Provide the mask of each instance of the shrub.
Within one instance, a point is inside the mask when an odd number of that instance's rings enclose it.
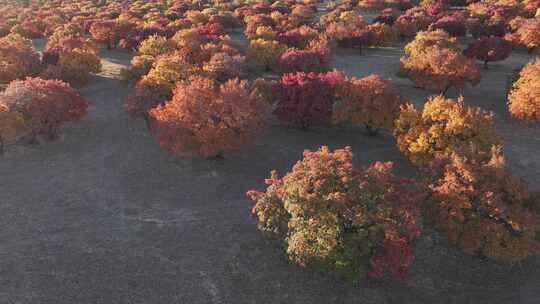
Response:
[[[467,253],[486,257],[502,262],[518,262],[530,256],[539,252],[538,233],[540,229],[537,215],[531,209],[532,198],[523,182],[505,173],[505,161],[498,148],[493,148],[491,152],[487,151],[479,152],[473,148],[457,151],[440,161],[441,173],[436,176],[430,187],[433,194],[433,199],[428,209],[430,217],[439,231],[448,238],[449,242],[461,248]]]
[[[246,194],[256,203],[251,212],[258,221],[258,228],[265,234],[279,239],[284,242],[289,259],[300,266],[313,266],[335,271],[355,279],[361,279],[367,276],[374,277],[382,277],[386,267],[397,277],[405,276],[413,260],[411,243],[421,234],[418,227],[420,195],[418,189],[412,181],[395,177],[392,172],[392,163],[376,163],[363,170],[354,170],[352,162],[353,154],[349,147],[331,152],[326,146],[314,152],[304,151],[304,158],[296,163],[291,171],[281,178],[273,170],[270,178],[266,180],[268,187],[265,192],[250,191]]]
[[[443,94],[452,86],[462,90],[467,84],[474,85],[479,83],[481,76],[478,67],[473,59],[466,57],[462,54],[453,50],[434,46],[427,49],[425,54],[417,56],[407,56],[401,58],[401,64],[408,77],[418,86],[436,91]]]
[[[283,75],[278,85],[278,102],[274,112],[282,121],[291,123],[305,129],[314,124],[325,124],[330,122],[335,95],[336,88],[344,81],[344,77],[342,73],[335,71],[322,74],[300,72],[293,74],[287,74]]]
[[[484,37],[480,38],[469,44],[468,48],[463,53],[468,57],[483,61],[486,69],[489,62],[494,61],[501,61],[505,59],[509,56],[512,51],[512,44],[499,37],[492,36],[488,37]]]
[[[281,56],[278,61],[279,70],[284,73],[299,72],[297,71],[308,72],[323,72],[329,70],[329,56],[328,52],[323,52],[312,50],[299,50],[291,49],[291,50],[284,52]]]
[[[263,126],[264,119],[265,105],[259,97],[249,90],[247,81],[229,80],[217,89],[211,79],[197,77],[185,82],[178,83],[171,101],[150,111],[150,115],[155,121],[155,126],[152,130],[161,147],[175,155],[199,155],[205,157],[219,156],[224,152],[235,150],[252,141]]]
[[[284,45],[283,45],[276,41],[270,41],[262,39],[251,40],[250,45],[249,54],[253,60],[268,69],[275,67],[279,58],[288,48]]]
[[[0,39],[0,84],[4,83],[8,83],[15,79],[19,79],[39,73],[41,66],[39,55],[32,45],[31,41],[16,34],[11,34]]]
[[[11,111],[15,111],[21,114],[26,124],[31,130],[34,135],[42,134],[47,135],[51,140],[57,135],[57,129],[67,122],[80,120],[85,114],[88,105],[86,100],[82,97],[65,82],[58,80],[45,80],[38,78],[28,78],[25,80],[18,80],[11,82],[4,92],[0,96],[0,103],[6,106]]]
[[[494,117],[492,113],[484,111],[479,108],[473,108],[465,106],[461,97],[457,100],[447,99],[442,96],[435,96],[428,99],[422,111],[418,111],[412,104],[402,106],[399,117],[395,122],[394,134],[400,151],[406,155],[417,166],[425,166],[438,157],[450,156],[457,148],[473,144],[481,151],[489,151],[493,145],[498,144],[499,140],[495,132],[493,124]]]
[[[519,78],[513,85],[508,97],[509,110],[511,115],[519,119],[525,119],[531,121],[540,121],[540,58],[537,59],[526,65],[519,74]]]
[[[6,105],[2,104],[2,100],[0,98],[0,154],[4,153],[5,149],[5,146],[27,132],[27,127],[21,114],[17,112],[13,111],[9,111],[9,109]]]
[[[414,40],[405,46],[405,54],[412,57],[422,56],[427,53],[428,49],[435,46],[452,50],[458,51],[460,50],[458,40],[454,37],[450,37],[445,31],[441,30],[435,30],[433,31],[421,31],[417,33]]]
[[[390,81],[383,80],[377,75],[371,75],[363,78],[353,78],[343,83],[337,90],[337,100],[334,106],[333,113],[333,121],[336,123],[348,123],[365,125],[369,134],[373,134],[380,128],[384,128],[392,131],[394,126],[394,120],[399,116],[400,108],[403,102],[396,89]]]

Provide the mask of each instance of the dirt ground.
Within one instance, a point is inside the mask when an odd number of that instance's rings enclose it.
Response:
[[[352,146],[358,166],[377,160],[395,161],[398,174],[413,175],[414,171],[408,162],[396,149],[394,139],[388,134],[368,138],[358,130],[323,129],[303,132],[274,123],[254,146],[244,151],[227,155],[225,160],[198,160],[176,159],[161,151],[141,121],[130,119],[123,110],[123,98],[130,92],[115,79],[120,68],[128,64],[131,56],[121,51],[105,51],[103,55],[104,71],[82,92],[90,102],[88,115],[83,121],[65,128],[57,141],[33,146],[12,146],[0,161],[0,303],[32,304],[37,303],[65,304],[86,303],[158,304],[185,303],[237,304],[244,303],[479,303],[540,303],[540,261],[537,257],[519,265],[506,266],[473,258],[447,246],[446,241],[432,231],[427,230],[416,245],[416,259],[409,277],[401,282],[389,279],[351,284],[328,275],[290,265],[281,249],[274,243],[263,238],[250,215],[251,203],[244,195],[251,188],[262,189],[271,168],[284,173],[300,158],[303,150],[327,145],[333,148]],[[533,57],[518,51],[504,62],[492,64],[489,70],[482,70],[483,79],[479,86],[463,91],[466,104],[479,105],[496,113],[497,126],[505,141],[505,150],[511,171],[525,179],[538,189],[540,177],[540,125],[528,125],[512,120],[507,113],[505,98],[506,76]],[[406,97],[420,105],[430,93],[416,88],[406,79],[396,78],[401,45],[392,48],[367,50],[362,56],[353,51],[339,50],[335,53],[335,66],[351,75],[361,76],[376,73],[395,82]]]

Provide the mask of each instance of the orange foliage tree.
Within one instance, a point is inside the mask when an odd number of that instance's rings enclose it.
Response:
[[[430,186],[433,196],[427,210],[428,217],[443,234],[448,238],[449,242],[459,247],[468,253],[483,256],[502,262],[518,262],[530,256],[540,252],[540,223],[533,207],[540,203],[536,197],[530,194],[523,182],[505,172],[505,161],[500,152],[500,148],[495,147],[489,152],[478,152],[473,146],[453,153],[448,157],[444,157],[436,162],[435,175]]]
[[[540,121],[540,58],[537,59],[526,65],[519,74],[519,78],[513,85],[508,97],[509,112],[515,117],[519,119],[523,119]]]
[[[276,171],[272,171],[271,177],[265,181],[268,186],[265,192],[250,190],[247,194],[255,203],[251,213],[258,221],[258,228],[265,234],[279,239],[284,242],[289,259],[300,266],[321,266],[325,269],[330,269],[354,279],[383,276],[386,268],[400,278],[406,274],[413,260],[411,243],[421,234],[418,225],[422,196],[414,182],[396,177],[392,172],[392,163],[376,163],[363,170],[354,169],[352,161],[353,155],[350,147],[331,151],[326,146],[316,151],[305,151],[304,156],[283,178],[279,178]]]
[[[384,128],[392,131],[394,126],[394,121],[399,115],[401,106],[403,101],[394,85],[389,81],[381,79],[378,75],[371,75],[360,79],[355,77],[344,82],[337,90],[337,99],[334,104],[333,115],[333,121],[336,123],[348,123],[365,125],[369,134],[373,134],[380,128]]]
[[[454,87],[461,89],[465,88],[469,84],[474,86],[480,82],[481,74],[474,58],[468,58],[461,53],[450,49],[435,46],[427,49],[425,54],[414,56],[405,56],[401,58],[402,69],[411,80],[418,86],[445,94],[449,88]]]
[[[433,161],[436,157],[449,156],[459,147],[474,144],[479,151],[489,151],[493,145],[499,143],[499,139],[495,132],[493,124],[493,113],[487,112],[477,107],[473,108],[465,106],[461,97],[457,100],[447,99],[442,96],[436,96],[428,99],[422,111],[418,111],[411,103],[402,107],[399,117],[395,122],[394,134],[400,151],[406,155],[415,165],[424,166]]]
[[[118,43],[120,39],[119,27],[115,20],[106,20],[104,21],[97,21],[93,23],[90,28],[90,32],[92,36],[97,42],[105,44],[107,47],[107,49],[115,48]]]
[[[212,80],[201,77],[195,77],[187,81],[178,82],[172,100],[150,111],[150,115],[154,122],[153,133],[159,142],[160,146],[172,154],[182,156],[199,155],[205,157],[214,157],[231,150],[235,150],[252,141],[263,126],[266,109],[266,105],[255,93],[250,91],[246,81],[230,80],[217,87]]]

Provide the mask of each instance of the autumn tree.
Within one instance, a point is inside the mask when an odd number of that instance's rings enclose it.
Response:
[[[109,50],[110,49],[115,48],[118,43],[120,39],[119,31],[118,26],[115,20],[106,20],[104,21],[97,21],[92,24],[90,28],[90,33],[97,42],[105,44]]]
[[[478,67],[473,58],[468,58],[461,53],[450,49],[435,46],[427,49],[425,54],[417,56],[406,56],[401,58],[401,65],[408,78],[412,80],[417,86],[445,94],[449,88],[455,87],[461,90],[468,85],[477,85],[480,81],[481,75]]]
[[[200,68],[188,62],[184,54],[177,52],[173,52],[159,57],[152,65],[152,67],[148,73],[142,77],[136,86],[139,89],[152,91],[166,99],[170,99],[177,82],[182,80],[186,80],[195,75],[199,75],[201,71]]]
[[[435,46],[440,48],[444,48],[456,51],[460,50],[458,41],[455,37],[451,37],[449,34],[442,30],[434,30],[432,31],[421,31],[416,34],[415,39],[406,45],[404,49],[407,56],[413,57],[422,56],[427,53],[430,48]]]
[[[25,80],[18,80],[11,82],[4,92],[0,94],[0,103],[6,106],[10,111],[17,112],[21,114],[26,124],[31,130],[34,135],[45,135],[52,139],[56,137],[58,129],[65,123],[79,120],[85,115],[88,104],[86,100],[81,96],[65,82],[58,80],[45,80],[38,78],[28,78]]]
[[[40,76],[41,78],[52,79],[59,79],[67,82],[74,86],[81,86],[87,84],[90,80],[91,75],[100,72],[102,67],[99,55],[99,50],[92,42],[85,38],[69,36],[68,37],[60,38],[54,43],[48,44],[47,48],[43,54],[43,63],[47,65],[46,69]]]
[[[20,79],[29,76],[36,75],[41,69],[40,57],[39,55],[33,46],[31,41],[16,34],[10,34],[10,35],[0,38],[0,84],[6,84],[13,80]]]
[[[395,86],[389,81],[381,79],[378,75],[371,75],[363,78],[358,78],[354,77],[346,81],[338,87],[333,112],[333,121],[336,123],[346,123],[364,125],[369,135],[375,134],[379,128],[383,128],[392,131],[394,126],[394,120],[399,116],[400,110],[403,100],[400,96]]]
[[[540,47],[540,18],[536,17],[538,18],[533,18],[529,19],[522,24],[518,29],[516,33],[519,44],[520,44],[526,47],[531,51]]]
[[[434,96],[427,100],[422,111],[418,111],[412,104],[403,105],[399,116],[395,123],[394,134],[396,138],[399,150],[407,156],[417,166],[425,166],[438,157],[450,156],[457,148],[474,144],[479,151],[489,151],[493,145],[498,144],[500,140],[496,134],[493,123],[494,119],[493,113],[484,111],[480,108],[465,106],[462,98],[456,99],[447,99],[442,96]]]
[[[22,115],[18,112],[14,111],[10,111],[8,107],[4,104],[0,98],[0,154],[4,153],[6,145],[10,143],[28,131],[28,127],[26,125]]]
[[[517,81],[513,84],[508,97],[508,104],[511,115],[519,119],[525,119],[531,121],[540,121],[540,58],[538,58],[531,62],[524,67],[520,73]]]
[[[489,37],[484,37],[480,38],[469,44],[468,48],[464,50],[464,54],[468,57],[477,59],[484,62],[484,66],[487,70],[488,62],[497,61],[501,61],[509,57],[512,51],[512,46],[509,42],[499,37],[491,36]]]
[[[154,122],[152,131],[161,147],[172,154],[180,156],[189,156],[198,155],[204,157],[213,157],[222,155],[222,153],[238,149],[252,141],[263,126],[266,109],[266,105],[255,93],[250,91],[246,81],[230,80],[217,87],[211,79],[196,77],[186,81],[182,81],[177,84],[172,100],[150,111],[150,115]]]
[[[278,61],[279,70],[284,73],[299,72],[297,71],[308,72],[326,72],[329,68],[329,50],[320,51],[312,50],[296,50],[292,49],[285,52],[281,55]]]
[[[335,99],[335,93],[337,88],[344,80],[344,75],[336,71],[321,74],[300,72],[292,74],[284,74],[277,85],[278,94],[277,103],[274,113],[280,120],[296,125],[303,129],[309,128],[312,124],[325,124],[331,122],[332,110]]]
[[[230,79],[237,78],[242,75],[243,65],[245,62],[245,57],[241,55],[236,55],[232,56],[224,52],[213,54],[208,62],[204,63],[203,68],[202,66],[203,73],[219,82],[224,82]]]
[[[142,42],[137,50],[137,55],[142,56],[151,56],[155,58],[161,55],[171,52],[175,50],[175,44],[170,40],[165,37],[157,35],[153,35],[142,41]]]
[[[494,147],[489,151],[478,151],[472,146],[457,150],[450,155],[439,159],[436,163],[435,175],[431,184],[432,198],[428,208],[428,217],[443,235],[447,237],[450,243],[471,254],[490,258],[500,262],[516,263],[540,252],[539,240],[537,236],[540,231],[540,222],[532,207],[540,202],[534,201],[525,184],[520,180],[508,174],[505,169],[505,160],[500,151],[500,147]]]
[[[262,39],[258,39],[250,41],[249,55],[254,61],[263,66],[267,69],[271,69],[276,66],[277,62],[280,57],[287,49],[287,47],[274,40],[271,41]]]
[[[404,277],[413,261],[412,242],[420,235],[419,222],[421,195],[418,187],[414,182],[394,176],[392,172],[392,163],[384,163],[378,162],[364,169],[354,169],[352,161],[353,155],[350,147],[333,151],[323,147],[317,151],[305,151],[303,159],[297,162],[289,173],[281,178],[273,170],[270,178],[266,180],[267,188],[264,193],[253,190],[246,193],[255,203],[252,213],[258,222],[258,228],[266,235],[283,242],[289,259],[300,266],[317,267],[337,272],[355,280],[371,277],[381,278],[387,270],[397,277]]]

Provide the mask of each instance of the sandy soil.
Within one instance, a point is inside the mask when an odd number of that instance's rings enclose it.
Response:
[[[398,173],[412,176],[415,170],[397,150],[392,136],[365,137],[360,130],[324,129],[304,132],[273,124],[252,148],[230,155],[221,161],[175,159],[160,150],[141,121],[129,119],[123,109],[123,99],[129,91],[114,79],[121,67],[129,63],[130,55],[118,50],[103,53],[104,71],[82,92],[90,101],[89,113],[83,121],[64,129],[59,140],[41,145],[12,147],[0,162],[0,303],[165,303],[272,303],[538,303],[540,296],[540,260],[532,259],[520,265],[506,266],[475,259],[447,246],[446,241],[431,231],[426,231],[416,247],[416,260],[409,277],[403,281],[386,280],[365,282],[353,285],[328,275],[290,265],[281,249],[260,234],[250,216],[251,204],[243,193],[252,188],[262,188],[270,170],[275,168],[282,173],[289,169],[305,149],[315,149],[322,145],[337,148],[352,145],[357,165],[365,165],[374,160],[395,160]],[[540,176],[540,127],[525,125],[510,119],[506,111],[504,94],[506,75],[532,58],[525,53],[515,53],[507,60],[482,71],[483,79],[480,86],[462,92],[468,104],[482,106],[497,113],[497,126],[505,140],[505,149],[511,170],[537,187]],[[377,73],[396,82],[403,94],[420,105],[430,93],[414,88],[408,80],[395,78],[401,53],[399,45],[393,48],[368,50],[361,57],[353,51],[337,50],[334,65],[352,75],[360,76]]]

